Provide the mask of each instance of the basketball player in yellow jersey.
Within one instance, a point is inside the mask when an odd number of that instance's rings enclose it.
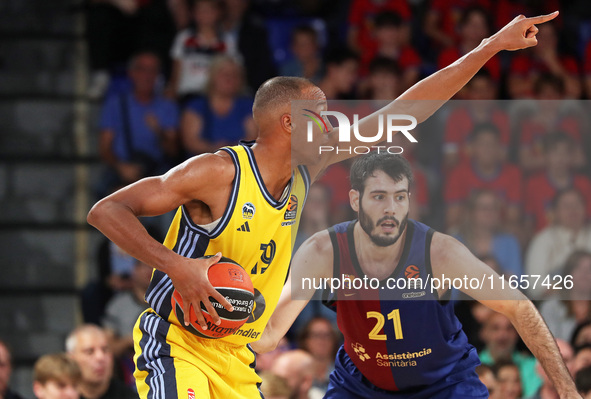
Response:
[[[155,268],[152,284],[146,296],[151,308],[140,316],[134,331],[137,388],[142,398],[261,398],[257,385],[260,381],[254,371],[254,354],[246,344],[257,340],[275,307],[287,274],[292,241],[309,185],[324,168],[351,156],[347,154],[326,153],[326,157],[317,155],[318,145],[335,145],[338,132],[327,123],[328,132],[315,131],[312,144],[302,136],[305,124],[301,110],[291,110],[291,100],[308,100],[317,114],[326,109],[326,98],[318,87],[303,78],[278,77],[265,82],[256,93],[253,108],[253,116],[258,128],[258,137],[255,143],[222,149],[214,154],[205,154],[192,158],[161,176],[147,178],[122,189],[98,202],[89,213],[88,221],[129,254]],[[416,84],[379,112],[391,114],[409,114],[422,121],[459,90],[493,55],[502,50],[516,50],[536,45],[537,24],[556,18],[555,14],[530,18],[518,17],[456,62]],[[199,310],[202,302],[217,323],[219,319],[208,298],[213,297],[230,311],[232,306],[210,285],[206,269],[219,260],[221,254],[242,264],[250,274],[259,296],[252,319],[232,336],[217,340],[196,337],[181,325],[188,324],[189,310],[195,308],[199,323],[205,331],[207,326]],[[151,238],[137,217],[159,215],[178,208],[164,245]],[[185,320],[177,320],[170,308],[170,297],[173,285],[183,298]],[[378,117],[371,115],[358,122],[361,135],[370,136],[378,127]],[[399,100],[439,100],[427,103],[404,106]],[[201,255],[215,255],[208,259],[195,259]],[[352,140],[351,145],[369,145]]]

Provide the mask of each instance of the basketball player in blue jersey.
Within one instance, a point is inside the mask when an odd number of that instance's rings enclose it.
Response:
[[[359,219],[338,224],[313,236],[303,244],[293,258],[290,276],[273,315],[268,323],[262,338],[251,345],[258,353],[273,349],[314,293],[305,282],[314,280],[316,288],[323,279],[336,278],[345,282],[344,275],[351,284],[343,283],[337,292],[335,304],[338,326],[344,337],[344,343],[338,353],[325,398],[351,399],[355,398],[380,399],[394,398],[435,399],[488,398],[487,389],[480,381],[474,369],[480,362],[475,349],[469,343],[453,310],[453,302],[443,300],[452,292],[431,285],[430,277],[475,278],[479,281],[485,276],[498,276],[456,240],[408,217],[412,173],[409,163],[400,155],[380,154],[374,152],[357,159],[351,168],[350,202]],[[544,321],[532,303],[517,290],[501,290],[499,283],[496,288],[470,289],[470,285],[461,289],[492,309],[506,315],[544,368],[562,398],[580,398],[555,342]],[[406,284],[411,277],[421,279],[426,285]],[[405,280],[404,288],[390,288],[393,281]],[[361,283],[375,278],[373,287]]]
[[[261,397],[257,385],[260,381],[254,370],[254,354],[247,345],[259,339],[278,301],[289,267],[290,254],[300,215],[309,185],[324,168],[351,156],[343,153],[328,153],[324,156],[317,156],[319,145],[335,145],[339,129],[332,129],[328,121],[326,131],[315,128],[311,144],[305,139],[303,110],[291,110],[292,100],[307,100],[316,114],[326,110],[326,97],[319,88],[307,80],[299,78],[279,77],[265,82],[256,92],[252,114],[259,131],[256,142],[223,148],[212,154],[203,154],[190,159],[161,176],[146,178],[120,190],[98,202],[88,214],[88,221],[126,252],[156,269],[146,296],[150,308],[140,316],[134,330],[137,389],[141,398],[191,398],[198,392],[200,398],[248,398]],[[536,25],[557,17],[557,13],[532,18],[518,17],[456,62],[418,83],[381,111],[390,114],[411,113],[420,123],[463,87],[486,62],[499,51],[522,49],[536,45]],[[207,279],[207,269],[223,255],[241,264],[249,272],[255,289],[256,305],[249,321],[232,335],[218,340],[205,339],[183,327],[189,324],[190,311],[194,308],[201,328],[206,331],[207,325],[200,311],[202,303],[217,324],[221,321],[208,298],[212,297],[230,311],[231,304],[215,290]],[[174,209],[178,210],[163,244],[155,241],[142,226],[139,217],[164,214]],[[359,131],[365,136],[378,129],[378,116],[371,115],[359,121]],[[182,296],[184,320],[178,320],[172,309],[171,298],[174,288]],[[438,100],[430,102],[415,101],[415,106],[405,107],[398,100]],[[377,143],[360,142],[354,137],[350,145],[369,145]],[[205,260],[203,255],[216,255]]]

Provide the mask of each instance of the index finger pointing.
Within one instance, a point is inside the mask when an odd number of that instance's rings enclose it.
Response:
[[[551,20],[555,18],[559,15],[559,11],[556,11],[550,14],[528,18],[525,20],[532,24],[538,24],[546,22]]]

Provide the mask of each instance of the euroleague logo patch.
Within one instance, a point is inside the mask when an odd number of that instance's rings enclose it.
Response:
[[[296,218],[298,205],[298,200],[297,196],[292,194],[290,197],[284,217],[285,220],[291,220]]]
[[[419,271],[418,267],[414,265],[409,265],[405,270],[405,277],[408,279],[414,279],[418,278],[420,274]]]
[[[193,389],[189,388],[187,392],[188,394],[188,399],[195,399],[195,393]]]

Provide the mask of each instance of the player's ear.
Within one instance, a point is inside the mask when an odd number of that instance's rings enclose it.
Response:
[[[280,120],[281,127],[286,131],[290,133],[294,130],[293,121],[290,113],[286,113],[281,115]]]
[[[356,190],[352,189],[349,192],[350,204],[352,208],[355,212],[359,212],[359,206],[360,192]]]

